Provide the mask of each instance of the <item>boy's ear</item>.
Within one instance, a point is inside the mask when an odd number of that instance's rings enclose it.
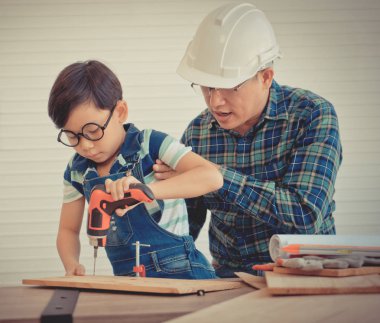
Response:
[[[126,122],[126,121],[128,117],[128,106],[125,100],[120,100],[117,104],[117,105],[115,109],[117,110],[115,111],[118,117],[119,122],[122,123]]]

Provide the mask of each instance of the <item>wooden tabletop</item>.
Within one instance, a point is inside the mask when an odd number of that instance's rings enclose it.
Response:
[[[209,323],[217,322],[222,323],[239,322],[260,323],[296,323],[300,322],[317,323],[376,323],[380,321],[380,294],[351,294],[287,296],[274,296],[269,293],[267,287],[263,289],[242,295],[235,298],[171,320],[167,323],[192,323],[196,322]]]
[[[75,323],[94,322],[164,322],[169,321],[174,323],[215,322],[221,323],[238,322],[279,323],[309,322],[338,323],[359,322],[363,323],[378,322],[380,317],[380,294],[317,295],[293,296],[271,296],[266,288],[256,291],[248,286],[237,289],[205,293],[205,296],[191,295],[175,296],[118,292],[93,291],[89,292],[81,291],[73,316]],[[0,322],[16,322],[21,323],[28,322],[40,322],[40,316],[55,291],[55,288],[22,286],[23,287],[8,287],[0,288]]]
[[[245,286],[237,289],[223,291],[209,292],[202,296],[193,295],[174,296],[116,292],[93,291],[89,292],[84,291],[80,292],[78,300],[73,316],[75,322],[161,322],[191,313],[253,291],[252,287]],[[6,287],[0,288],[0,322],[4,322],[17,321],[18,323],[31,322],[35,323],[40,321],[40,316],[56,289],[47,287],[39,287],[21,286],[19,287]]]

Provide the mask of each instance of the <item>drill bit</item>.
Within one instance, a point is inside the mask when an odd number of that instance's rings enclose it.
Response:
[[[93,262],[93,275],[95,275],[96,263],[97,256],[98,246],[94,246],[94,252],[93,259],[94,257]]]

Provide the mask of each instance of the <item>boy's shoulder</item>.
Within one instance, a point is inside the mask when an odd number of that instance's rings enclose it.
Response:
[[[71,170],[71,171],[75,171],[83,174],[90,165],[89,164],[90,161],[86,158],[77,153],[75,153],[71,158],[68,163],[67,168]]]
[[[120,150],[121,158],[125,160],[130,158],[132,156],[138,154],[140,158],[144,158],[148,156],[154,159],[160,155],[160,152],[167,150],[171,145],[173,143],[178,141],[168,134],[161,131],[150,128],[140,130],[134,125],[129,123],[124,125],[126,136],[123,144]]]
[[[171,147],[176,143],[180,141],[168,134],[158,130],[152,129],[142,129],[143,138],[142,145],[143,149],[148,153],[152,154],[157,157],[160,153],[160,152],[165,151]]]
[[[126,132],[126,136],[121,151],[125,153],[131,153],[131,151],[136,151],[141,148],[143,149],[153,145],[160,145],[164,139],[170,136],[163,132],[153,129],[149,128],[140,130],[132,123],[124,124],[124,128]]]
[[[142,143],[150,140],[151,138],[156,139],[163,139],[167,137],[171,137],[168,134],[161,131],[150,128],[143,129],[141,130],[138,128],[132,123],[124,124],[124,128],[126,132],[126,136],[125,141],[128,142],[135,142],[135,141],[141,144]]]

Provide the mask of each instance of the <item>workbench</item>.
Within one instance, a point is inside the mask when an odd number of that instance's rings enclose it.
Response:
[[[270,296],[266,289],[256,291],[248,285],[238,289],[210,292],[202,296],[194,295],[173,296],[117,292],[93,291],[81,291],[73,316],[75,323],[94,322],[164,322],[169,320],[177,323],[196,322],[206,323],[211,322],[266,322],[286,323],[305,322],[341,323],[358,322],[378,322],[380,317],[380,294],[320,295],[298,296]],[[6,287],[0,288],[0,322],[39,322],[41,314],[55,291],[55,288],[23,286],[18,287]]]
[[[166,295],[122,292],[92,291],[81,291],[73,314],[74,322],[86,323],[131,322],[161,322],[181,316],[242,295],[250,292],[253,290],[250,286],[229,290],[213,292],[209,292],[202,296],[194,294],[178,296],[179,295]],[[6,287],[0,288],[0,322],[35,323],[39,322],[41,314],[55,292],[56,288],[46,287],[21,286],[19,287]]]

